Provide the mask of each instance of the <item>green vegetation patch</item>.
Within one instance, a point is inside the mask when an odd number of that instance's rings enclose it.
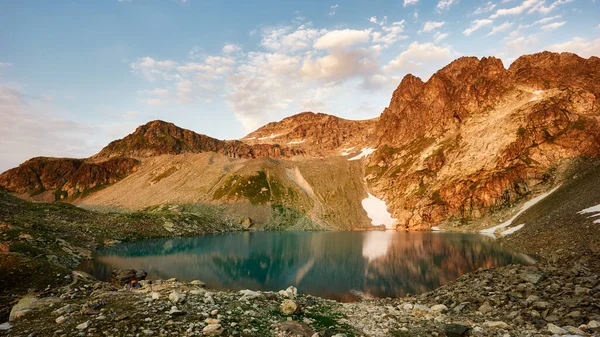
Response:
[[[177,168],[173,166],[167,170],[159,175],[155,177],[151,180],[152,183],[156,183],[168,177],[177,171]]]
[[[244,198],[253,204],[264,204],[270,201],[272,195],[266,171],[262,170],[255,175],[249,176],[233,175],[228,178],[222,186],[217,189],[213,195],[213,200],[218,200],[223,198],[234,199]],[[281,193],[282,189],[278,188],[277,193]]]

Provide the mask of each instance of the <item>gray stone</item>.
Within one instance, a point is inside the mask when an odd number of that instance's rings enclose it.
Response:
[[[436,312],[442,313],[447,311],[448,310],[447,306],[446,306],[442,304],[438,304],[431,307],[431,311],[432,309],[435,313]]]
[[[281,303],[280,309],[283,315],[290,315],[298,311],[299,307],[298,304],[291,300],[287,299]]]
[[[170,315],[175,316],[180,316],[185,314],[186,313],[180,310],[179,310],[177,306],[172,306],[169,312]]]
[[[484,327],[502,329],[508,329],[510,326],[506,323],[502,321],[487,321],[483,323],[483,325]]]
[[[67,304],[67,305],[53,311],[52,314],[56,316],[59,316],[71,313],[75,311],[75,309],[71,304]]]
[[[146,271],[139,269],[117,269],[112,272],[111,280],[115,283],[122,286],[128,284],[133,280],[139,281],[145,279],[147,275]]]
[[[168,298],[169,298],[170,301],[175,304],[181,303],[185,301],[185,296],[184,294],[180,294],[175,291],[174,291],[170,293]]]
[[[520,274],[521,279],[527,282],[529,282],[533,284],[537,284],[544,279],[544,274],[538,271],[532,270],[527,270]]]
[[[11,329],[12,327],[12,326],[9,322],[5,322],[5,323],[0,324],[0,331],[7,331]]]
[[[295,321],[287,321],[278,324],[277,327],[281,332],[285,332],[287,336],[310,337],[315,333],[307,324]]]
[[[589,294],[591,291],[591,289],[585,287],[577,286],[576,287],[574,292],[576,296],[583,296]]]
[[[447,324],[445,325],[444,326],[444,331],[447,337],[459,337],[466,336],[469,330],[471,330],[471,327],[466,325],[458,324]]]
[[[203,335],[210,336],[216,336],[221,335],[221,334],[223,331],[222,326],[219,324],[210,324],[206,326],[205,326],[202,331]]]
[[[205,283],[199,280],[194,280],[189,283],[192,285],[193,285],[201,287],[205,287],[206,285]]]
[[[545,329],[552,333],[558,335],[564,335],[568,334],[568,331],[555,325],[551,323],[549,323]]]
[[[90,324],[90,322],[88,321],[85,322],[80,324],[76,326],[76,329],[80,330],[84,330],[88,329],[88,328]]]
[[[480,306],[478,310],[483,314],[486,314],[491,312],[492,310],[493,312],[493,307],[488,304],[490,303],[486,302],[481,306]]]

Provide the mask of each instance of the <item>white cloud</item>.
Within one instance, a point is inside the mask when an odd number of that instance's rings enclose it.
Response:
[[[414,5],[418,3],[420,1],[418,0],[404,0],[404,7],[406,7],[408,5]]]
[[[314,45],[314,48],[319,49],[328,49],[348,47],[354,45],[368,42],[370,37],[371,29],[360,30],[345,29],[341,30],[334,30],[329,32],[317,39]]]
[[[510,54],[517,56],[521,56],[522,55],[530,52],[536,50],[535,48],[538,42],[538,35],[531,35],[527,37],[521,36],[515,37],[514,34],[505,39],[506,43],[505,45],[506,51]]]
[[[336,14],[337,10],[339,7],[339,5],[337,4],[330,6],[330,12],[327,14],[331,17],[332,17]]]
[[[323,34],[326,30],[318,30],[306,25],[302,25],[295,29],[291,27],[282,27],[268,28],[264,30],[262,38],[261,45],[272,51],[279,51],[292,52],[310,49],[317,38]]]
[[[171,60],[157,61],[150,57],[145,57],[137,60],[131,64],[131,67],[134,72],[138,72],[148,80],[153,81],[158,77],[165,79],[169,79],[171,75],[170,76],[170,71],[176,67],[177,63]]]
[[[474,20],[469,28],[463,31],[463,34],[468,36],[470,35],[477,30],[485,26],[489,25],[493,23],[493,20],[486,19],[482,19],[480,20]]]
[[[232,75],[228,76],[226,82],[228,87],[226,98],[227,103],[233,111],[236,117],[248,132],[255,129],[267,121],[269,114],[287,108],[290,103],[302,96],[300,92],[305,90],[305,86],[297,74],[301,63],[300,57],[279,53],[249,52],[247,57]]]
[[[374,75],[366,77],[360,85],[362,89],[375,91],[378,90],[387,90],[391,91],[395,89],[398,85],[401,80],[401,78],[397,76],[388,76],[381,74],[374,74]]]
[[[494,35],[494,34],[507,31],[509,29],[513,26],[513,23],[509,22],[505,22],[497,26],[493,26],[492,31],[486,35],[489,36]]]
[[[562,43],[553,44],[547,47],[547,50],[558,52],[571,52],[583,57],[587,57],[596,56],[600,55],[600,39],[590,40],[583,38],[579,37],[575,37],[569,41]]]
[[[415,72],[419,71],[424,72],[428,71],[431,72],[436,70],[444,64],[442,63],[451,60],[455,56],[450,48],[437,46],[432,43],[424,43],[412,42],[409,47],[398,56],[387,64],[383,69],[387,73],[400,71],[403,72]],[[425,75],[429,76],[430,72]]]
[[[303,63],[300,72],[305,78],[313,80],[319,80],[327,82],[337,82],[359,76],[367,76],[377,71],[379,67],[377,62],[367,49],[361,48],[352,50],[338,49],[332,50],[329,54],[323,57],[314,58],[306,58]]]
[[[437,5],[436,8],[439,10],[446,10],[450,8],[453,4],[458,3],[458,0],[440,0]]]
[[[223,48],[222,47],[222,52],[226,54],[237,53],[235,52],[240,52],[242,49],[239,45],[235,44],[225,44]]]
[[[561,15],[557,15],[555,16],[543,18],[532,23],[527,25],[520,25],[519,28],[528,28],[533,26],[545,24],[560,18],[562,17]]]
[[[547,31],[553,30],[563,26],[563,25],[567,23],[564,21],[560,22],[556,22],[542,26],[541,29]]]
[[[400,40],[408,38],[408,36],[402,34],[404,31],[404,25],[405,21],[403,20],[399,22],[393,22],[390,26],[383,25],[381,28],[383,32],[376,32],[378,31],[372,33],[372,39],[374,43],[381,43],[385,45],[390,45]]]
[[[438,43],[447,37],[448,37],[449,34],[448,33],[444,33],[436,32],[434,35],[434,42],[437,43]]]
[[[193,102],[195,98],[193,92],[193,84],[191,80],[182,80],[176,84],[176,96],[179,102],[184,103],[189,103]]]
[[[425,22],[420,32],[429,32],[441,27],[444,26],[445,22],[428,21],[426,22]]]
[[[4,84],[0,83],[0,144],[0,173],[32,157],[43,156],[63,157],[67,155],[75,157],[85,157],[89,156],[99,149],[101,143],[97,141],[97,137],[103,137],[102,132],[96,128],[63,118],[61,112],[57,110],[48,102],[37,101],[35,97],[22,91],[18,86]]]
[[[534,8],[539,5],[542,0],[524,0],[521,4],[521,5],[510,8],[504,9],[498,9],[495,14],[491,15],[490,18],[493,19],[497,18],[501,16],[514,15],[518,15],[522,13],[527,9]]]
[[[569,3],[575,1],[573,0],[557,0],[552,3],[548,6],[544,6],[545,2],[546,1],[543,1],[537,6],[531,9],[528,13],[533,13],[531,12],[537,11],[543,14],[547,14],[549,13],[560,5]]]
[[[369,22],[380,25],[381,26],[385,25],[387,22],[387,16],[385,16],[380,20],[378,20],[376,16],[373,16],[369,18]]]
[[[488,2],[481,6],[477,7],[473,13],[473,15],[480,15],[491,11],[495,9],[497,5],[495,4],[491,1]]]

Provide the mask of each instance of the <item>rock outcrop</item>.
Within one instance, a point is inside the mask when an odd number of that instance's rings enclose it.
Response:
[[[340,150],[352,148],[358,148],[368,145],[374,145],[376,141],[375,134],[375,129],[378,119],[364,120],[348,120],[322,113],[304,112],[276,122],[269,123],[246,136],[242,141],[249,144],[279,144],[302,149],[316,156],[339,155]]]
[[[425,83],[411,75],[406,76],[394,94],[388,108],[383,112],[378,125],[379,144],[378,151],[369,157],[366,170],[369,186],[385,198],[400,227],[412,229],[425,229],[444,222],[454,225],[461,225],[490,215],[497,211],[511,206],[539,191],[546,190],[560,181],[562,172],[578,158],[597,157],[600,153],[600,58],[583,59],[573,54],[540,53],[521,57],[506,70],[496,58],[460,58],[436,73]]]
[[[144,158],[161,155],[172,155],[188,153],[215,152],[234,158],[285,157],[302,154],[301,149],[292,149],[276,144],[261,144],[257,146],[251,146],[240,141],[223,141],[185,129],[178,127],[172,123],[156,120],[139,127],[131,134],[122,139],[112,142],[91,158],[98,159],[103,159],[123,156],[137,158]]]

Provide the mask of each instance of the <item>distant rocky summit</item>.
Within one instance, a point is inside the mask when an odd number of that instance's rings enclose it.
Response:
[[[240,140],[225,141],[198,134],[163,121],[153,121],[139,127],[129,136],[112,142],[93,157],[82,159],[34,158],[0,175],[0,187],[25,198],[48,201],[58,200],[95,206],[108,206],[135,210],[169,204],[211,203],[225,205],[241,218],[253,218],[259,228],[273,228],[275,223],[285,223],[285,228],[308,229],[353,229],[381,225],[362,203],[370,195],[384,202],[396,229],[427,230],[434,226],[468,229],[488,227],[510,216],[510,210],[527,200],[560,184],[567,175],[577,171],[581,161],[597,158],[600,152],[600,59],[596,57],[585,59],[573,54],[544,52],[517,58],[507,70],[498,58],[461,57],[434,74],[426,82],[407,74],[394,92],[389,105],[377,119],[352,121],[321,113],[305,112],[265,125]]]

